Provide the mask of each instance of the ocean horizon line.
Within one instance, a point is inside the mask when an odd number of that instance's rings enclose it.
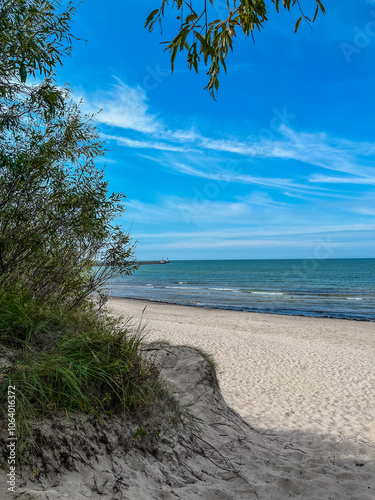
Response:
[[[214,258],[210,259],[177,259],[169,258],[169,263],[176,262],[199,262],[210,261],[208,262],[217,261],[227,261],[231,262],[238,261],[282,261],[293,260],[304,261],[308,260],[310,261],[314,261],[353,260],[375,260],[375,256],[373,257],[335,257],[317,258],[319,257],[305,258],[300,257],[298,258],[294,258],[290,257],[286,258],[243,258],[227,259],[225,258],[219,259]],[[161,262],[162,258],[158,259],[155,258],[151,259],[137,259],[137,262]]]

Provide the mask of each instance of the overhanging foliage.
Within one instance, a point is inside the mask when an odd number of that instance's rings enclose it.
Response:
[[[177,7],[177,20],[181,23],[178,32],[173,40],[165,42],[166,48],[171,54],[172,73],[177,52],[186,51],[188,67],[198,72],[198,64],[202,57],[205,65],[209,66],[208,73],[209,79],[206,87],[214,98],[219,86],[219,73],[222,67],[227,72],[226,59],[229,51],[233,51],[233,43],[239,29],[247,36],[253,36],[255,30],[260,31],[268,19],[269,8],[264,0],[171,0],[162,0],[161,7],[152,11],[146,20],[145,27],[152,31],[156,22],[161,24],[167,9]],[[281,5],[288,11],[295,6],[299,11],[299,16],[295,26],[296,33],[303,19],[309,24],[315,22],[319,12],[326,13],[321,0],[310,0],[314,5],[314,13],[312,17],[306,15],[299,0],[282,0]],[[278,13],[280,9],[280,0],[272,0]]]

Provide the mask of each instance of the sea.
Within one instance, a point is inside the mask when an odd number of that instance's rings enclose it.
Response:
[[[130,276],[113,278],[110,284],[112,296],[210,308],[216,308],[277,314],[340,318],[355,320],[375,321],[375,259],[307,259],[303,260],[208,260],[174,261],[161,265],[142,265]]]

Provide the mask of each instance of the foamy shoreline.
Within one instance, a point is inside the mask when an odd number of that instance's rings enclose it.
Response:
[[[130,298],[114,296],[110,296],[110,300],[121,300],[138,301],[146,303],[165,304],[163,305],[179,306],[195,308],[212,309],[217,310],[249,313],[253,314],[285,316],[291,317],[315,318],[339,320],[367,322],[375,323],[375,320],[351,317],[343,318],[345,317],[338,317],[326,315],[320,316],[312,314],[303,314],[279,312],[275,311],[271,312],[265,311],[255,311],[242,308],[220,306],[215,306],[203,304],[198,304],[176,303],[163,300],[158,300],[139,298],[134,297]],[[358,300],[355,298],[347,300]]]
[[[375,443],[375,326],[373,322],[283,315],[203,308],[129,299],[111,298],[109,306],[117,314],[128,316],[147,325],[146,341],[167,340],[173,344],[188,345],[200,348],[213,355],[216,362],[219,381],[224,398],[248,422],[258,428],[319,434],[336,439],[349,439],[365,442]]]

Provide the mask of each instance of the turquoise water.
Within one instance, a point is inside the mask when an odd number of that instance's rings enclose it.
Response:
[[[317,260],[255,260],[173,261],[165,265],[145,265],[140,267],[133,276],[113,279],[111,286],[111,294],[115,296],[198,306],[283,314],[342,318],[375,321],[375,259],[351,259]]]

